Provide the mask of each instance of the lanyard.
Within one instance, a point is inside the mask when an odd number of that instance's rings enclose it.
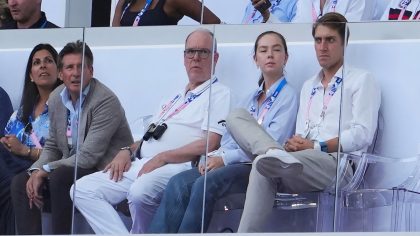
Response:
[[[174,105],[179,99],[182,96],[179,94],[174,97],[176,98],[174,98],[167,104],[162,107],[162,110],[160,114],[159,113],[159,118],[163,117]]]
[[[398,17],[399,22],[400,21],[403,20],[404,14],[408,6],[410,5],[411,1],[412,0],[401,0],[399,4],[399,6],[401,9],[401,11]],[[408,20],[412,19],[417,20],[419,19],[420,15],[420,14],[416,14],[420,5],[420,0],[416,8],[412,13],[412,15]]]
[[[30,138],[32,142],[35,146],[37,148],[41,149],[42,147],[40,143],[39,139],[36,135],[34,131],[32,130],[30,134]]]
[[[141,9],[141,10],[136,16],[132,26],[138,26],[138,24],[141,18],[145,11],[147,11],[151,4],[153,0],[146,0],[145,6]],[[127,9],[130,7],[131,3],[132,2],[128,3],[124,10],[123,11],[122,15],[121,16],[121,20],[124,15]]]
[[[171,100],[168,104],[164,106],[162,111],[159,116],[159,118],[157,124],[161,124],[173,117],[173,116],[177,114],[184,109],[193,101],[207,90],[213,83],[217,82],[217,78],[211,83],[210,83],[205,87],[198,93],[194,94],[187,98],[185,102],[178,107],[171,113],[165,118],[164,117],[172,108],[175,104],[181,97],[181,95],[180,94],[176,95],[174,99]]]
[[[271,108],[278,95],[283,88],[286,84],[287,83],[286,79],[283,79],[279,84],[274,92],[271,96],[266,98],[262,104],[266,104],[263,110],[258,117],[257,122],[260,126],[261,125],[263,121],[265,116],[267,113]],[[253,106],[250,108],[250,112],[255,112],[255,108]]]
[[[406,10],[408,6],[411,2],[411,0],[403,0],[399,3],[399,7],[401,7],[401,11],[398,17],[399,22],[401,20],[402,20],[403,17]]]
[[[29,115],[29,119],[27,124],[16,134],[17,137],[21,135],[25,138],[29,138],[33,145],[35,145],[36,148],[42,148],[42,147],[37,136],[36,135],[33,129],[32,123],[34,122],[32,115]],[[22,140],[24,140],[23,137]]]
[[[74,115],[73,119],[71,118],[71,114],[69,110],[67,108],[67,126],[66,133],[68,144],[68,145],[72,146],[76,143],[73,141],[77,141],[76,138],[78,137],[73,137],[73,129],[74,127],[77,131],[78,123],[78,111],[75,112],[75,117]],[[72,122],[73,120],[74,125],[72,127]]]
[[[45,20],[41,26],[39,27],[41,28],[45,28],[47,23],[47,22],[46,18]]]
[[[36,135],[32,127],[31,130],[29,132],[29,137],[34,145],[35,145],[36,148],[40,148],[41,149],[42,147],[40,143],[39,139]],[[33,115],[29,116],[29,121],[32,125],[33,120],[32,116]],[[29,123],[28,124],[29,126]]]
[[[321,120],[320,120],[319,124],[324,120],[326,111],[331,100],[337,90],[343,79],[337,76],[336,75],[336,79],[329,92],[327,96],[324,96],[323,102],[323,106],[322,111],[320,115]],[[307,129],[309,129],[309,114],[311,107],[313,98],[318,90],[317,87],[314,87],[311,92],[310,98],[309,99],[306,113],[306,117]]]
[[[255,8],[252,13],[244,23],[247,24],[251,24],[249,23],[254,22],[253,19],[255,16],[257,11]]]
[[[318,18],[318,16],[324,15],[322,14],[324,10],[320,8],[320,14],[317,14],[316,8],[314,2],[316,1],[314,0],[312,2],[312,14],[313,22],[316,22]],[[330,8],[330,12],[336,12],[336,7],[338,0],[332,0]],[[324,5],[323,9],[325,6],[325,3]]]

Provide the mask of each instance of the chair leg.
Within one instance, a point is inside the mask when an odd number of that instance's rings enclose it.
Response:
[[[392,205],[391,216],[391,231],[396,232],[402,231],[406,231],[408,229],[407,224],[403,230],[403,223],[402,225],[403,219],[403,212],[405,211],[405,207],[403,203],[405,202],[406,191],[404,189],[394,188],[393,191]],[[406,224],[409,223],[406,220]]]

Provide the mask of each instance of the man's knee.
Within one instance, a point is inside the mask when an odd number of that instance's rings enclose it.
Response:
[[[73,201],[73,195],[75,199],[86,198],[101,198],[106,199],[106,194],[102,186],[104,185],[97,183],[96,184],[93,180],[95,176],[94,177],[95,174],[91,175],[88,175],[83,177],[76,181],[76,183],[72,185],[69,192],[70,196]]]
[[[154,205],[159,201],[161,193],[158,191],[154,185],[149,183],[150,184],[139,184],[139,186],[133,186],[131,187],[129,193],[128,191],[127,199],[130,204],[141,205]]]
[[[203,195],[204,189],[204,177],[200,177],[196,179],[192,186],[191,191],[191,196],[199,195]],[[206,181],[210,182],[212,181],[208,178],[207,177]]]
[[[49,174],[49,181],[50,189],[57,189],[68,188],[73,184],[74,180],[73,175],[74,177],[74,168],[70,167],[61,167],[56,169]]]

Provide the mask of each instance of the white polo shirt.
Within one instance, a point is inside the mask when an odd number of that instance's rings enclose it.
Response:
[[[323,8],[322,15],[324,15],[329,12],[336,12],[344,15],[349,22],[356,22],[364,20],[371,20],[373,16],[372,15],[372,11],[369,6],[372,4],[367,4],[367,1],[373,1],[371,0],[326,0],[325,4]],[[295,17],[292,20],[292,22],[301,23],[314,23],[321,14],[320,5],[320,0],[297,0],[296,13]]]
[[[141,148],[141,158],[151,158],[164,151],[175,149],[200,139],[205,138],[207,130],[222,135],[226,130],[224,123],[220,122],[225,120],[230,110],[231,98],[231,93],[229,88],[223,85],[215,78],[207,81],[191,91],[179,93],[180,97],[174,104],[164,117],[166,117],[183,104],[190,96],[200,94],[182,110],[165,121],[168,127],[162,136],[159,140],[155,140],[151,137],[148,141],[144,141]],[[152,120],[155,124],[159,120],[159,116],[162,110],[163,106],[167,104],[177,96],[175,94],[164,102]],[[209,86],[211,83],[211,107],[210,116],[208,120],[209,91],[210,92]]]
[[[309,118],[309,134],[305,137],[312,140],[325,141],[339,136],[340,102],[340,94],[343,89],[343,102],[341,114],[342,123],[341,134],[341,145],[344,152],[366,151],[373,139],[376,130],[378,115],[381,99],[380,87],[369,72],[359,69],[345,67],[345,72],[344,76],[342,75],[343,67],[341,67],[332,79],[325,91],[321,83],[323,75],[322,71],[304,83],[301,91],[300,100],[300,105],[297,118],[296,129],[297,134],[305,135],[308,126],[306,124],[307,118]],[[337,77],[343,78],[342,82],[328,104],[323,122],[320,116],[323,110],[324,98],[329,92]],[[312,104],[308,106],[311,96],[311,92],[316,87],[316,92],[312,99]]]

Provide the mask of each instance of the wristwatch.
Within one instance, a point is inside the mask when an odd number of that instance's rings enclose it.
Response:
[[[120,148],[120,150],[128,150],[130,154],[130,158],[132,162],[133,161],[135,160],[135,156],[134,156],[130,146],[128,146]]]

